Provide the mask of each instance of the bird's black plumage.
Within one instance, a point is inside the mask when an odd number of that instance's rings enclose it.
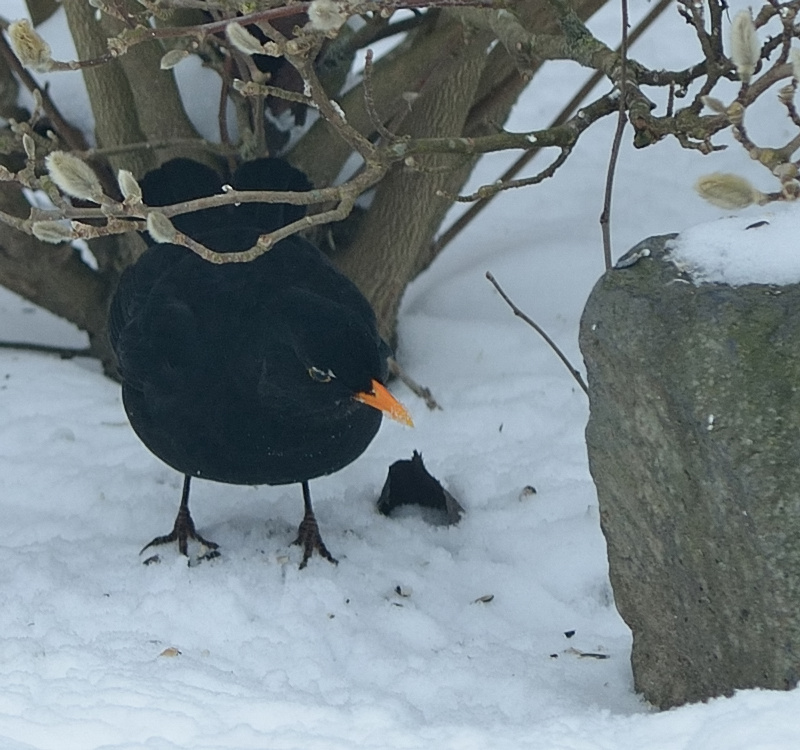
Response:
[[[234,484],[303,484],[306,518],[299,539],[305,546],[303,565],[315,548],[331,559],[319,537],[308,491],[307,480],[337,471],[357,458],[373,439],[381,423],[382,411],[357,399],[385,383],[389,348],[378,335],[374,313],[363,295],[311,243],[293,235],[250,263],[211,264],[183,246],[154,243],[122,276],[111,307],[109,329],[123,384],[123,403],[136,434],[154,454],[187,477],[183,501],[174,533],[157,541],[177,540],[185,554],[187,537],[197,537],[188,512],[189,477],[196,477]],[[241,251],[254,245],[258,236],[303,217],[304,208],[287,204],[245,203],[181,215],[172,220],[180,231],[218,252]],[[169,162],[142,180],[144,203],[156,207],[221,192],[222,181],[211,168],[182,158]],[[242,165],[229,181],[236,189],[303,190],[310,188],[305,176],[281,160],[262,159]]]

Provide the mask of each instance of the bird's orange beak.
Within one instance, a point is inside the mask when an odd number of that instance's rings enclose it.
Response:
[[[413,428],[413,421],[409,413],[403,405],[398,401],[394,397],[382,384],[375,380],[372,380],[372,391],[368,392],[359,392],[354,395],[354,399],[360,402],[377,409],[393,419]]]

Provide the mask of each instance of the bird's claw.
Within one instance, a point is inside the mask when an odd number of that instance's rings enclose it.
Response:
[[[206,539],[197,532],[192,518],[187,509],[182,507],[177,516],[172,530],[169,534],[156,537],[143,547],[140,551],[140,555],[149,548],[166,544],[177,542],[179,551],[183,555],[189,558],[188,549],[188,540],[190,539],[199,543],[206,550],[197,560],[208,560],[220,556],[218,549],[219,545],[212,541]],[[151,562],[153,558],[148,558],[145,563]]]
[[[313,514],[305,516],[299,527],[297,537],[291,544],[303,547],[303,557],[298,569],[304,569],[315,550],[322,557],[334,565],[338,565],[338,560],[332,556],[326,547],[321,537],[316,519]]]

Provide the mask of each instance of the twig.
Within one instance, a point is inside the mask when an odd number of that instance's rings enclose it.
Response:
[[[373,65],[373,53],[372,49],[368,49],[365,55],[363,79],[363,89],[365,106],[371,121],[377,133],[388,142],[395,141],[395,135],[386,128],[377,111],[374,99],[372,83]]]
[[[628,40],[628,9],[627,0],[621,0],[622,18],[621,61],[619,83],[619,93],[620,99],[618,120],[610,155],[605,190],[604,204],[600,219],[602,234],[605,269],[609,270],[612,266],[611,229],[610,225],[612,196],[615,171],[620,149],[622,136],[627,122],[627,62]]]
[[[348,43],[349,48],[355,50],[367,47],[389,37],[414,30],[425,21],[425,16],[415,9],[413,16],[402,20],[391,23],[378,14],[364,26],[355,32]]]
[[[28,351],[40,353],[51,354],[58,356],[62,359],[70,359],[76,357],[94,357],[95,355],[89,347],[83,348],[78,348],[64,347],[26,342],[20,342],[0,341],[0,349],[9,350],[13,350]]]
[[[114,146],[90,148],[83,151],[76,151],[75,155],[85,159],[90,159],[94,157],[104,157],[141,150],[146,151],[157,151],[186,145],[200,147],[204,149],[222,154],[236,153],[231,145],[219,144],[200,138],[191,138],[187,137],[152,141],[144,141],[133,143],[119,144]]]
[[[0,223],[7,225],[16,230],[30,234],[29,224],[27,220],[9,213],[0,210]]]
[[[411,378],[393,356],[388,359],[390,373],[401,380],[415,395],[424,400],[427,407],[431,410],[442,410],[442,408],[433,396],[429,388],[421,385]]]
[[[440,252],[496,197],[497,192],[477,201],[458,218],[433,243],[432,252],[434,256]],[[605,75],[601,71],[595,71],[551,122],[547,128],[554,128],[567,122],[579,106]],[[629,45],[633,44],[657,19],[671,4],[674,0],[660,0],[629,35],[628,41]],[[502,183],[513,178],[540,152],[541,148],[532,148],[526,152],[500,176],[498,181]]]
[[[54,72],[79,70],[104,65],[124,54],[132,47],[154,39],[168,40],[187,37],[202,41],[205,37],[223,32],[230,23],[245,25],[259,23],[266,24],[270,21],[298,15],[307,12],[311,2],[297,2],[274,8],[257,10],[243,15],[191,26],[174,26],[154,27],[134,26],[133,18],[112,14],[129,24],[130,28],[122,35],[109,39],[109,51],[90,59],[65,61],[51,60],[49,70]],[[354,4],[350,10],[354,14],[404,9],[420,9],[432,6],[461,8],[474,7],[491,9],[495,0],[384,0],[375,3],[368,0]]]
[[[337,103],[328,97],[319,79],[312,61],[309,57],[284,53],[284,57],[297,71],[307,86],[311,97],[320,114],[347,144],[366,161],[375,161],[376,149],[369,140],[349,124],[343,112]]]
[[[88,148],[88,144],[80,131],[69,123],[62,115],[51,99],[46,89],[42,88],[20,62],[8,43],[4,34],[0,32],[0,55],[27,89],[32,93],[38,92],[41,97],[42,107],[46,115],[51,122],[54,129],[66,145],[71,149],[77,151],[82,151]]]
[[[572,146],[561,149],[560,154],[544,169],[537,174],[527,178],[512,180],[503,180],[493,184],[483,186],[473,193],[465,196],[455,196],[454,201],[459,202],[471,202],[482,199],[487,199],[495,194],[506,190],[531,186],[540,183],[553,176],[558,169],[564,164],[572,152]]]
[[[519,317],[534,329],[545,341],[551,348],[559,358],[584,392],[588,395],[588,388],[580,372],[574,367],[566,356],[552,339],[548,335],[545,331],[520,309],[508,296],[504,291],[491,273],[487,271],[485,276],[495,288],[517,317]]]
[[[168,217],[230,202],[287,202],[298,206],[320,202],[320,196],[328,196],[337,203],[334,208],[299,219],[272,232],[261,235],[253,247],[244,251],[223,253],[214,251],[179,231],[170,242],[186,247],[210,263],[221,264],[249,262],[269,251],[277,242],[308,228],[342,220],[350,214],[358,196],[380,181],[388,167],[383,165],[369,165],[347,183],[338,187],[302,192],[270,191],[229,191],[223,194],[157,208],[158,212]],[[130,207],[122,203],[110,201],[100,209],[69,208],[59,211],[32,209],[30,219],[23,221],[19,229],[31,234],[34,222],[63,218],[106,219],[107,223],[103,227],[73,220],[71,224],[72,239],[89,239],[144,229],[144,222],[131,220],[147,216],[147,206]]]

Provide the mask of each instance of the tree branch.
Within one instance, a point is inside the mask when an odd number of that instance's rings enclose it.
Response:
[[[567,357],[546,332],[519,308],[508,296],[491,273],[487,271],[486,277],[495,288],[517,317],[519,317],[536,331],[545,341],[556,354],[576,381],[586,395],[588,396],[588,388],[579,370],[573,366]]]

